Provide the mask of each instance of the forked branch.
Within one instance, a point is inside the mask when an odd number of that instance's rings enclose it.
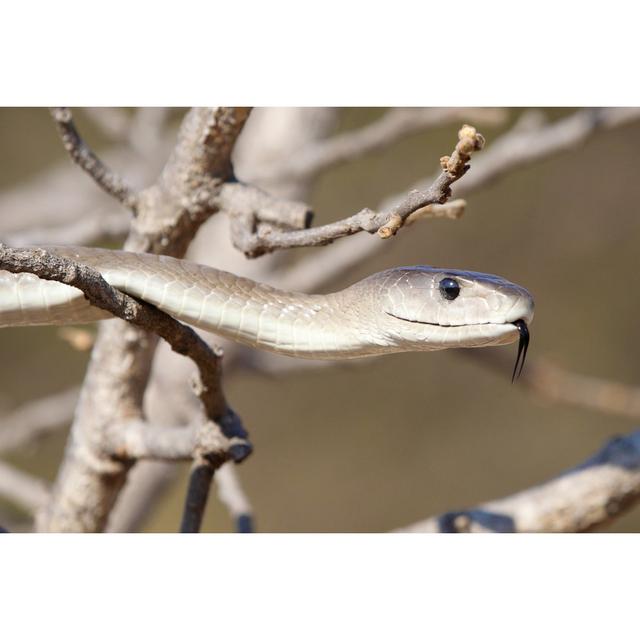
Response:
[[[55,531],[99,531],[104,529],[109,515],[131,467],[131,461],[115,458],[102,450],[105,435],[121,423],[136,419],[144,420],[143,395],[149,376],[151,360],[156,342],[143,328],[115,321],[101,326],[93,351],[72,427],[72,436],[47,508],[38,513],[38,530]],[[195,108],[188,111],[181,125],[176,145],[158,180],[137,196],[136,213],[124,248],[129,251],[162,253],[181,257],[200,226],[219,209],[215,201],[222,185],[232,179],[230,153],[249,113],[249,109],[232,107]],[[224,436],[225,429],[235,429],[240,422],[230,409],[214,419],[203,420],[199,431],[203,436],[211,432],[211,424],[217,424],[227,454],[215,458],[210,464],[218,464],[218,458],[246,455],[246,447],[232,451],[229,439]],[[208,413],[215,413],[226,405],[214,390],[220,386],[212,372],[212,378],[203,375],[198,390]],[[207,449],[204,445],[193,452],[195,461],[209,461]],[[72,134],[67,127],[62,127],[62,132]],[[72,148],[78,147],[71,135]],[[94,165],[89,157],[87,169]],[[115,188],[115,197],[123,192]],[[131,366],[123,367],[122,362],[129,362]]]
[[[250,453],[251,447],[246,438],[246,433],[239,418],[228,406],[221,387],[221,352],[214,351],[194,330],[149,304],[138,300],[110,286],[96,270],[38,248],[16,250],[0,243],[0,269],[15,273],[30,272],[42,279],[57,281],[80,289],[91,304],[135,325],[158,335],[167,341],[173,350],[192,359],[198,368],[200,380],[196,387],[196,391],[203,404],[207,418],[197,437],[193,453],[219,466],[227,459],[241,461]],[[214,424],[220,428],[223,437],[211,439],[209,433]],[[122,444],[123,455],[127,453],[126,443]]]
[[[258,225],[254,228],[236,224],[232,228],[233,243],[249,257],[254,257],[279,249],[298,247],[327,245],[339,238],[362,232],[377,233],[379,237],[385,239],[394,236],[412,214],[431,205],[444,204],[451,196],[451,185],[464,175],[469,167],[468,162],[474,152],[480,150],[484,145],[484,137],[473,127],[465,124],[460,130],[458,136],[459,140],[451,156],[444,156],[440,161],[442,169],[431,185],[424,190],[413,190],[399,203],[382,212],[376,212],[367,208],[353,215],[338,221],[318,227],[302,230],[285,230],[277,229],[270,225]]]

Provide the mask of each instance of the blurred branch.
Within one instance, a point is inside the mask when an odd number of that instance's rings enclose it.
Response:
[[[86,107],[84,112],[101,130],[104,134],[115,141],[128,144],[145,157],[156,151],[163,136],[163,129],[167,121],[170,109],[162,107],[138,107],[131,114],[125,108],[101,107]]]
[[[399,203],[380,213],[367,209],[342,220],[315,228],[295,231],[282,231],[272,228],[259,228],[255,231],[239,226],[232,227],[234,244],[249,257],[255,257],[277,249],[297,247],[326,245],[339,238],[365,231],[376,234],[383,239],[391,237],[400,229],[411,214],[429,205],[446,203],[451,194],[451,185],[466,173],[471,155],[482,148],[484,144],[484,138],[472,127],[465,124],[458,133],[459,140],[451,156],[444,156],[441,160],[442,171],[425,190],[412,190]]]
[[[61,428],[69,425],[73,417],[73,413],[79,394],[79,389],[75,387],[30,402],[16,409],[12,412],[0,418],[0,452],[15,450],[37,439]]]
[[[235,465],[228,463],[224,463],[216,473],[215,480],[218,490],[218,497],[221,503],[225,505],[234,521],[236,532],[241,533],[250,533],[254,532],[253,510],[246,494],[240,483]]]
[[[128,140],[131,146],[143,156],[147,159],[151,157],[160,150],[164,136],[164,130],[169,118],[171,112],[171,108],[161,107],[141,107],[136,109],[128,133]]]
[[[278,167],[289,165],[291,158],[305,149],[329,137],[338,124],[340,108],[326,107],[264,107],[253,109],[252,114],[234,150],[234,169],[242,181],[259,186],[275,196],[285,199],[308,199],[315,178],[312,174],[301,179],[284,176]],[[272,174],[265,181],[260,177]]]
[[[0,495],[26,510],[30,513],[34,513],[45,504],[49,496],[49,491],[44,481],[36,478],[11,466],[4,462],[0,461]]]
[[[173,482],[177,474],[177,466],[172,462],[148,459],[139,461],[129,473],[126,486],[119,497],[114,509],[109,518],[107,532],[136,532],[141,530],[152,512]]]
[[[640,108],[590,108],[579,110],[570,116],[548,124],[541,121],[536,112],[525,112],[513,128],[490,145],[464,181],[456,189],[456,195],[464,195],[515,169],[540,160],[554,154],[573,149],[599,131],[618,127],[640,118]],[[424,183],[418,183],[417,188]]]
[[[569,404],[589,409],[633,419],[640,419],[640,388],[600,378],[570,372],[541,357],[528,362],[518,382],[529,391],[554,402]],[[493,349],[461,351],[465,356],[480,364],[502,372],[508,371],[511,365],[510,360]]]
[[[116,141],[124,141],[127,137],[132,124],[132,117],[124,108],[110,107],[85,107],[83,111],[88,118],[107,136]]]
[[[457,121],[472,121],[482,124],[498,125],[506,119],[506,110],[498,108],[390,108],[380,117],[372,123],[355,130],[343,133],[307,146],[291,156],[286,163],[267,167],[253,178],[260,182],[270,182],[277,179],[307,179],[326,169],[347,161],[353,160],[366,154],[386,147],[396,141],[419,131]]]
[[[73,161],[89,174],[100,187],[118,200],[125,206],[135,213],[137,208],[137,195],[119,176],[106,166],[102,162],[89,148],[79,134],[72,119],[71,109],[57,107],[51,109],[51,113],[65,148]]]
[[[548,362],[539,360],[533,362],[525,382],[533,391],[555,402],[561,402],[633,419],[640,419],[640,388],[612,381],[570,372]]]
[[[636,504],[640,495],[640,430],[628,435],[612,439],[596,454],[581,464],[565,472],[560,476],[543,484],[502,499],[486,503],[470,509],[450,512],[401,528],[398,532],[449,532],[453,533],[470,532],[582,532],[606,524]]]
[[[192,459],[197,446],[203,446],[202,442],[198,442],[198,425],[180,426],[169,426],[154,424],[139,420],[133,420],[128,422],[114,423],[106,430],[103,445],[104,453],[118,458],[137,460],[144,459],[174,461],[183,461]],[[212,453],[217,452],[225,443],[218,437],[209,438]],[[215,425],[211,425],[210,432],[216,432]]]
[[[49,227],[34,227],[3,234],[2,241],[11,246],[29,246],[45,244],[78,245],[82,246],[94,244],[98,239],[111,240],[124,237],[130,225],[129,217],[121,211],[100,211],[90,212],[79,219]]]

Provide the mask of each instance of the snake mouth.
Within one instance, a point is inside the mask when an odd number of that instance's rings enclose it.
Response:
[[[444,324],[433,322],[424,321],[415,319],[410,319],[399,316],[389,311],[385,311],[386,314],[394,318],[407,322],[424,325],[441,327],[444,328],[449,328],[475,326],[494,324],[516,324],[514,323],[497,323],[493,322],[473,323],[451,324]]]
[[[512,376],[512,383],[516,381],[521,375],[524,365],[530,340],[530,333],[525,319],[519,319],[515,321],[502,323],[504,325],[511,324],[515,326],[519,334],[519,340],[517,356]],[[387,311],[384,312],[388,315],[402,321],[425,325],[436,326],[445,328],[450,327],[457,327],[474,326],[492,324],[497,324],[492,322],[470,324],[448,325],[437,323],[404,318]]]
[[[528,327],[525,321],[520,319],[512,323],[518,330],[520,336],[519,341],[517,356],[512,376],[512,383],[520,377],[524,364],[530,339],[530,335]]]
[[[468,327],[488,325],[503,326],[508,324],[512,324],[518,327],[517,323],[521,323],[525,325],[525,330],[527,329],[524,320],[518,320],[514,322],[504,322],[502,323],[489,321],[485,322],[472,323],[450,324],[444,324],[435,322],[431,322],[414,319],[410,319],[399,316],[389,311],[385,311],[386,314],[392,317],[403,321],[417,324],[447,328],[451,328]]]

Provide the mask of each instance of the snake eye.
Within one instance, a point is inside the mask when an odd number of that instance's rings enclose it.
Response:
[[[457,298],[460,292],[460,287],[458,282],[454,278],[445,277],[440,281],[439,285],[439,289],[444,298],[448,300],[453,300]]]

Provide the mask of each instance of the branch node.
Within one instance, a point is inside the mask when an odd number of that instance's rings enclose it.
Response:
[[[390,218],[388,222],[378,229],[378,233],[379,237],[383,239],[387,239],[395,235],[400,228],[403,224],[403,220],[401,216],[397,214],[393,214]]]

